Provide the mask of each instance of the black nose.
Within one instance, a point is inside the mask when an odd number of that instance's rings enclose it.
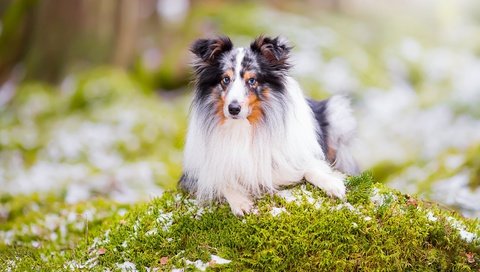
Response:
[[[238,115],[239,114],[241,110],[241,106],[237,101],[233,101],[233,102],[229,104],[228,109],[229,113],[234,116]]]

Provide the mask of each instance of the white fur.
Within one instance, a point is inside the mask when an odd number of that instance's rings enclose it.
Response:
[[[329,195],[343,198],[345,194],[344,178],[342,174],[333,171],[326,161],[324,155],[316,137],[318,128],[312,112],[306,101],[298,84],[294,79],[288,77],[286,84],[286,103],[287,107],[285,119],[274,110],[265,113],[270,116],[268,125],[252,126],[247,119],[226,119],[223,123],[216,125],[208,136],[204,128],[200,109],[193,107],[185,148],[184,169],[186,175],[197,179],[196,197],[201,200],[208,200],[225,198],[235,214],[240,215],[250,210],[252,205],[251,196],[258,196],[264,192],[273,192],[280,186],[299,182],[305,177],[308,181],[324,190]]]

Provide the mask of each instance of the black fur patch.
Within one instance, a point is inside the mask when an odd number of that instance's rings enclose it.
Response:
[[[195,74],[196,96],[198,100],[206,99],[211,92],[211,89],[218,85],[224,72],[221,68],[220,61],[223,55],[231,51],[233,47],[231,40],[227,37],[221,36],[214,39],[200,39],[194,42],[191,48],[191,52],[195,54],[196,58],[193,64]]]
[[[250,47],[253,52],[257,53],[262,56],[263,60],[277,70],[283,70],[287,71],[290,67],[290,65],[288,62],[289,55],[291,48],[286,42],[281,41],[279,37],[272,38],[263,36],[259,36],[255,41],[251,43]]]
[[[193,193],[195,193],[197,185],[197,179],[196,179],[189,177],[183,173],[178,183],[178,188],[186,192]]]
[[[257,62],[259,70],[259,79],[269,84],[273,90],[279,90],[283,89],[285,76],[286,77],[291,66],[289,62],[289,55],[291,48],[286,42],[281,41],[279,37],[272,38],[263,36],[259,36],[256,40],[250,44],[250,49]]]
[[[234,47],[231,41],[228,37],[220,36],[214,39],[200,39],[194,42],[191,48],[191,52],[193,53],[203,61],[211,64],[215,64],[218,60],[220,55],[225,52],[229,51]]]
[[[307,101],[314,114],[314,115],[319,127],[319,130],[317,134],[317,139],[319,144],[320,144],[325,155],[327,155],[328,151],[328,146],[327,139],[328,135],[329,123],[327,119],[326,111],[328,102],[328,100],[317,101],[309,99]]]

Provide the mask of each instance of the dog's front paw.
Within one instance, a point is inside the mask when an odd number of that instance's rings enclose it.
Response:
[[[306,172],[305,178],[312,184],[317,186],[325,192],[328,196],[343,199],[345,198],[346,188],[344,182],[346,176],[340,172],[332,171],[329,169],[323,169],[323,171],[319,170],[316,168],[311,171]]]
[[[330,174],[329,173],[327,180],[322,184],[322,188],[328,196],[335,197],[336,197],[340,199],[344,199],[346,194],[346,187],[344,183],[344,181],[346,177],[345,175],[339,172],[334,172]]]
[[[242,216],[251,212],[253,207],[253,202],[247,197],[239,195],[231,195],[231,196],[227,198],[227,203],[228,202],[233,213],[237,216]]]

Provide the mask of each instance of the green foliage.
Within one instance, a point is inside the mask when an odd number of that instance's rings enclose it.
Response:
[[[467,156],[466,163],[462,166],[468,169],[471,169],[470,180],[470,184],[472,188],[475,188],[480,187],[480,155],[479,157],[480,151],[480,145],[472,147],[468,150]]]
[[[180,174],[180,161],[188,109],[186,96],[179,96],[174,99],[165,100],[152,93],[142,92],[143,88],[127,74],[123,71],[109,68],[99,68],[66,79],[60,89],[33,82],[24,84],[19,87],[13,100],[0,109],[0,125],[2,129],[0,136],[0,168],[4,170],[5,181],[8,188],[13,188],[15,180],[20,174],[32,172],[38,167],[55,164],[59,167],[68,167],[76,164],[87,169],[90,177],[106,172],[106,168],[100,168],[91,157],[93,153],[108,156],[120,162],[124,166],[142,164],[148,164],[153,171],[154,182],[159,180],[164,188],[174,188],[176,181]],[[68,185],[68,174],[65,178],[49,181],[62,187]],[[75,151],[75,146],[82,147],[74,152],[68,152],[72,147]],[[114,167],[112,171],[119,171],[121,167]],[[96,143],[96,139],[100,140],[103,144]],[[85,137],[95,137],[90,141]]]

